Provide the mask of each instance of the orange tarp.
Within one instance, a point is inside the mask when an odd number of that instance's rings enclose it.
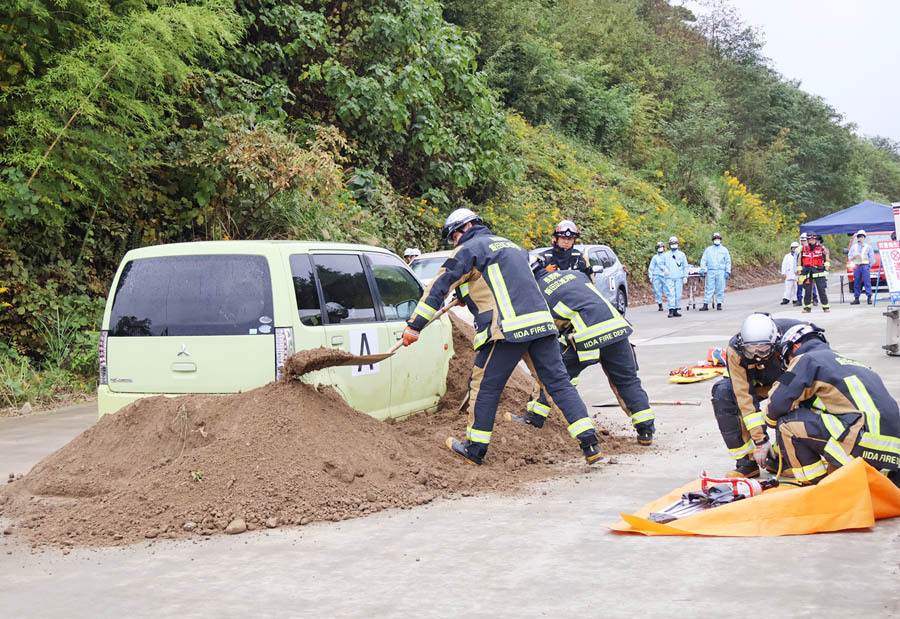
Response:
[[[900,516],[900,490],[889,480],[861,459],[857,458],[838,469],[816,485],[801,488],[784,486],[766,491],[761,495],[710,509],[664,524],[656,523],[646,519],[650,513],[664,509],[679,499],[683,493],[701,489],[699,479],[645,506],[632,515],[622,514],[623,520],[609,528],[615,531],[640,533],[647,535],[758,536],[793,535],[871,527],[876,519]]]

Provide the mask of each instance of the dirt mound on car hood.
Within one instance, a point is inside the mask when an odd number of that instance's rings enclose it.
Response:
[[[473,467],[450,453],[443,444],[447,436],[464,437],[467,416],[458,411],[474,352],[463,328],[456,327],[456,352],[448,379],[448,393],[437,413],[416,415],[402,422],[380,422],[349,407],[333,389],[294,381],[271,384],[249,392],[226,396],[194,395],[175,398],[157,397],[140,400],[113,415],[105,416],[63,448],[38,463],[24,478],[0,488],[0,520],[14,521],[8,530],[15,537],[37,544],[74,545],[116,545],[150,539],[219,534],[229,528],[243,530],[239,518],[248,529],[342,520],[396,507],[405,508],[429,502],[435,498],[487,491],[519,492],[528,482],[585,470],[578,446],[565,432],[564,420],[551,418],[541,431],[499,420],[485,466]],[[518,372],[504,393],[501,409],[521,411],[530,391],[530,377]],[[617,453],[634,450],[634,439],[601,436],[604,452]]]

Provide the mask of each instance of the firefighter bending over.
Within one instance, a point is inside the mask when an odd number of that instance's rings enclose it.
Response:
[[[521,358],[562,411],[567,421],[569,434],[579,441],[586,460],[591,465],[601,457],[595,428],[579,395],[569,380],[558,350],[558,333],[552,317],[530,270],[527,251],[505,238],[493,235],[474,211],[462,207],[449,215],[442,229],[443,236],[456,247],[425,291],[403,333],[403,344],[408,346],[417,340],[419,332],[442,306],[446,295],[454,289],[475,317],[474,347],[477,352],[470,380],[466,404],[469,415],[465,443],[450,437],[445,443],[457,455],[474,464],[481,464],[491,439],[496,411],[503,388]]]

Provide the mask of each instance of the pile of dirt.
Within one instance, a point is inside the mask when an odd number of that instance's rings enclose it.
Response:
[[[551,418],[542,430],[498,421],[485,466],[473,467],[450,453],[442,443],[449,436],[463,437],[467,418],[459,410],[474,352],[460,322],[455,320],[457,349],[448,379],[448,392],[437,413],[416,415],[401,422],[380,422],[349,407],[333,389],[292,381],[273,383],[249,392],[227,396],[195,395],[174,398],[158,397],[139,400],[114,415],[105,416],[63,448],[38,463],[26,476],[0,489],[0,519],[14,522],[4,532],[34,544],[102,546],[133,543],[144,539],[179,538],[365,516],[388,508],[406,508],[440,498],[486,491],[520,492],[529,482],[585,470],[577,444],[565,433],[564,420]],[[501,410],[522,410],[531,388],[531,379],[519,370],[504,393]],[[618,438],[601,433],[603,451],[610,454],[636,450],[633,436]]]

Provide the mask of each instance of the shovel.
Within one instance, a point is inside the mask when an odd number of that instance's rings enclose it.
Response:
[[[397,352],[402,345],[402,338],[385,353],[355,356],[347,357],[329,364],[330,367],[342,366],[369,365],[382,361],[390,357]],[[457,304],[452,301],[449,304],[444,306],[426,324],[422,329],[428,326],[433,322],[438,319],[452,307]]]

